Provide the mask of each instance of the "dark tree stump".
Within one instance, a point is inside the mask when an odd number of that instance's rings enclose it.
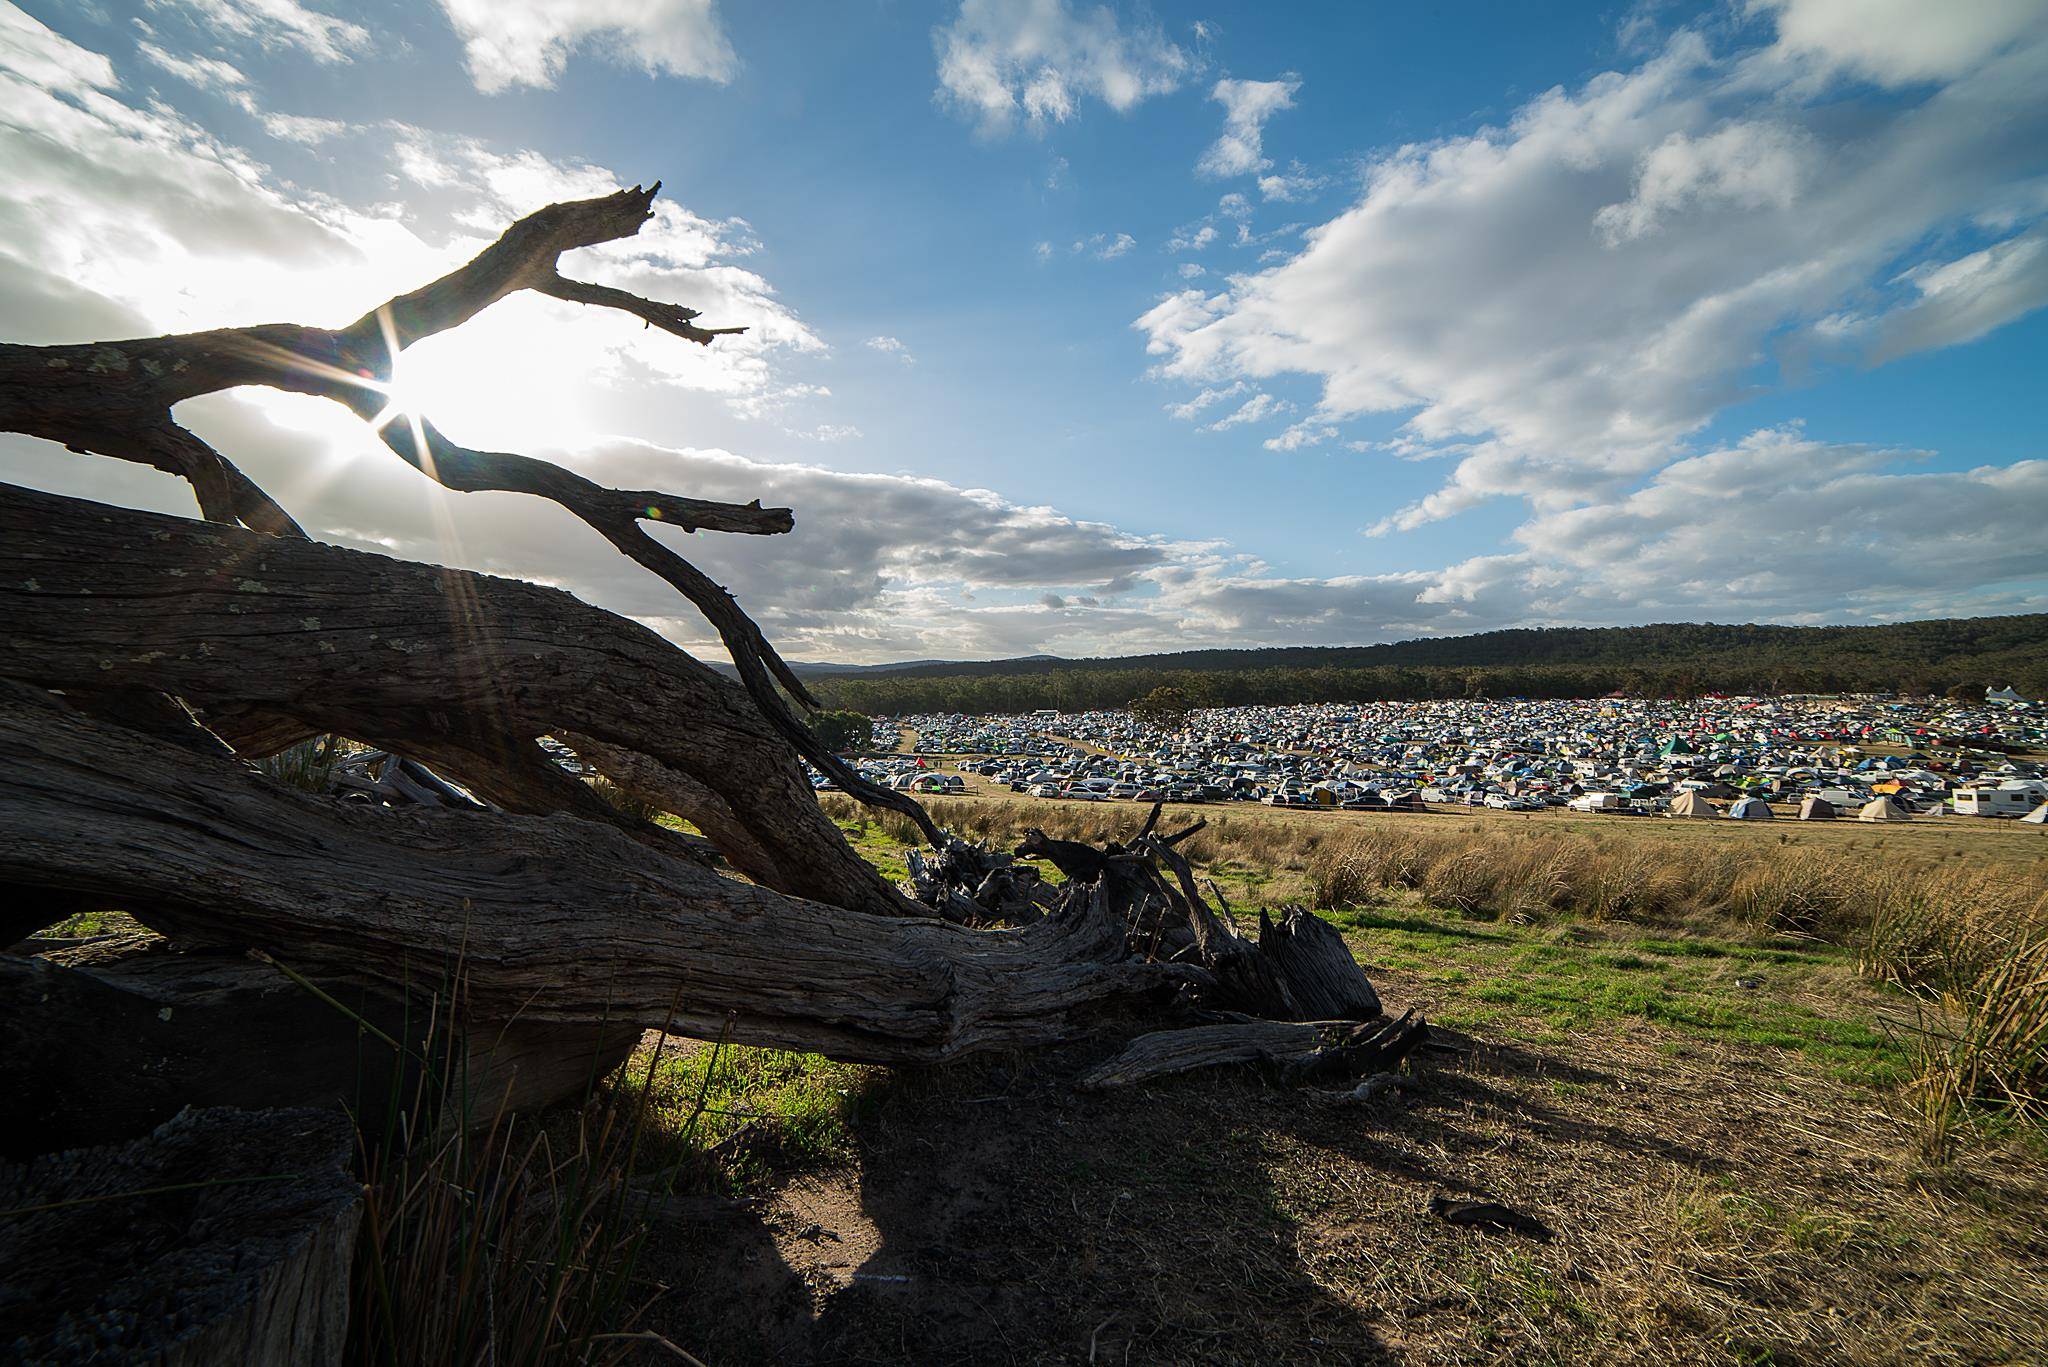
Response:
[[[0,955],[0,1095],[7,1098],[10,1122],[0,1133],[0,1155],[10,1158],[138,1138],[188,1107],[347,1107],[370,1133],[379,1133],[392,1112],[419,1099],[423,1064],[460,1077],[463,1104],[486,1122],[499,1109],[524,1110],[579,1096],[623,1059],[640,1035],[635,1025],[468,1022],[459,1045],[427,1038],[429,1022],[448,1023],[450,1011],[419,996],[409,1003],[374,981],[326,976],[311,990],[270,965],[224,952],[175,952],[157,936],[140,935],[33,958]]]
[[[140,1141],[48,1155],[25,1165],[0,1165],[0,1357],[40,1367],[138,1362],[180,1367],[299,1367],[340,1362],[346,1339],[352,1247],[360,1215],[360,1188],[349,1173],[354,1133],[340,1112],[304,1109],[255,1111],[187,1110]]]

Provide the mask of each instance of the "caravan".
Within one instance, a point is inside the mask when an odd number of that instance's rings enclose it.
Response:
[[[1954,810],[1958,815],[1989,817],[2023,817],[2048,798],[2048,783],[2040,780],[2011,780],[1994,787],[1965,787],[1956,790],[1953,797]]]

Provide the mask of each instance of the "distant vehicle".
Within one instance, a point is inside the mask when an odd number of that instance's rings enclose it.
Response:
[[[1956,791],[1953,799],[1954,811],[1959,815],[1987,817],[2022,817],[2048,799],[2048,783],[2030,781],[2006,783],[1994,788],[1963,788]]]
[[[1106,799],[1102,793],[1083,787],[1070,787],[1057,795],[1068,799],[1090,801],[1102,801]]]

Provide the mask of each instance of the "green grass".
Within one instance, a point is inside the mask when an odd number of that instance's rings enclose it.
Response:
[[[642,1166],[661,1169],[689,1163],[725,1143],[716,1172],[706,1174],[745,1191],[775,1173],[842,1163],[852,1154],[852,1126],[878,1097],[884,1074],[876,1069],[831,1061],[816,1054],[670,1041],[657,1053],[647,1047],[636,1053],[614,1085],[630,1091],[644,1088],[649,1106],[652,1150]]]
[[[47,927],[37,934],[45,937],[82,939],[115,934],[132,934],[144,928],[124,911],[94,911],[79,913]]]
[[[842,821],[836,822],[853,848],[885,877],[894,880],[907,879],[908,869],[904,856],[914,845],[891,834],[878,823],[865,820]]]
[[[1851,1000],[1830,1012],[1791,998],[1821,974],[1856,993],[1853,956],[1836,950],[1787,950],[1719,942],[1660,939],[1611,939],[1598,932],[1471,922],[1455,916],[1351,911],[1325,915],[1342,930],[1362,965],[1419,978],[1431,988],[1447,989],[1431,1013],[1448,1024],[1515,1025],[1521,1034],[1560,1038],[1590,1028],[1641,1023],[1695,1041],[1797,1053],[1838,1078],[1875,1087],[1894,1086],[1906,1076],[1906,1050]]]

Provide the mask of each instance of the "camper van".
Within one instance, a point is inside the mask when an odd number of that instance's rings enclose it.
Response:
[[[2021,817],[2048,799],[2048,783],[2037,780],[2016,780],[2002,784],[1995,788],[1961,788],[1954,793],[1954,809],[1958,815],[1990,817]]]

